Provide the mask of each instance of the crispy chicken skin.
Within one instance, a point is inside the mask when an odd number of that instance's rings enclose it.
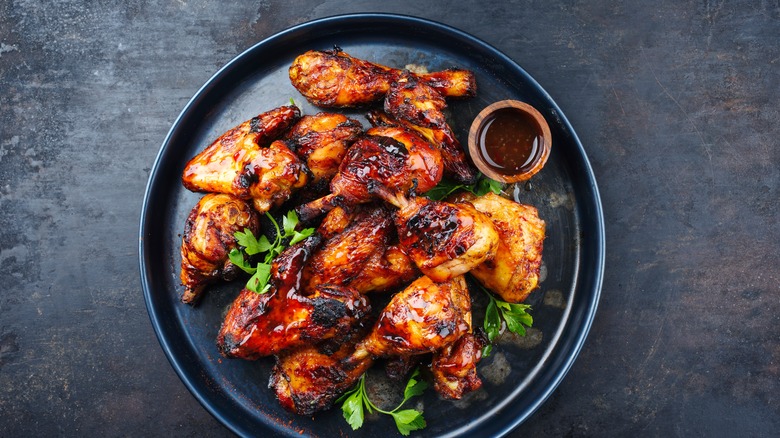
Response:
[[[308,180],[308,176],[305,165],[299,159],[287,146],[285,142],[272,140],[279,136],[300,117],[300,112],[296,106],[283,106],[259,115],[226,132],[203,151],[190,160],[183,171],[182,180],[185,187],[192,191],[231,194],[245,200],[251,199],[255,208],[262,213],[288,199],[292,191],[305,185]]]
[[[402,75],[390,88],[384,100],[384,111],[405,126],[416,131],[433,144],[440,148],[446,176],[466,184],[475,182],[477,173],[446,120],[443,110],[447,107],[444,97],[436,90],[417,77],[407,72]],[[377,121],[382,117],[376,117]]]
[[[470,331],[471,323],[470,300],[467,285],[462,275],[445,282],[435,283],[429,277],[423,276],[395,295],[382,312],[369,335],[359,343],[353,358],[357,359],[370,355],[376,357],[399,356],[422,354],[435,352],[451,344]]]
[[[481,284],[498,294],[505,301],[512,303],[521,303],[538,286],[546,224],[538,215],[538,210],[534,207],[518,203],[492,193],[479,197],[467,193],[457,195],[456,201],[469,203],[489,217],[498,232],[500,239],[498,249],[494,258],[473,269],[471,273]]]
[[[431,365],[431,370],[433,378],[434,388],[442,397],[449,399],[460,399],[464,394],[479,389],[483,384],[476,371],[476,366],[482,356],[482,349],[485,345],[485,339],[469,333],[435,353]]]
[[[269,387],[273,389],[281,405],[286,409],[301,415],[311,415],[316,412],[328,409],[332,406],[336,399],[353,386],[361,376],[373,363],[373,359],[369,356],[356,360],[351,359],[357,342],[365,335],[366,330],[358,327],[343,339],[339,339],[337,345],[330,345],[334,340],[318,345],[305,346],[299,349],[283,353],[278,356],[269,381]]]
[[[433,201],[423,197],[406,198],[402,195],[387,190],[377,185],[376,190],[383,199],[399,208],[394,219],[401,248],[425,275],[437,282],[442,282],[466,273],[484,262],[493,258],[498,247],[499,236],[489,217],[478,211],[471,204],[455,204],[439,201]]]
[[[305,116],[286,133],[284,138],[300,159],[304,161],[314,177],[312,182],[316,183],[322,180],[328,181],[336,174],[349,146],[363,133],[363,127],[359,121],[348,118],[342,114],[322,112],[312,116]]]
[[[320,242],[321,238],[315,235],[287,249],[272,262],[271,289],[267,294],[259,294],[244,288],[230,307],[217,338],[217,345],[221,353],[227,357],[255,359],[346,334],[360,319],[371,310],[367,300],[351,288],[331,285],[319,285],[310,296],[301,295],[301,271],[306,261]]]
[[[368,130],[365,135],[351,146],[337,173],[331,181],[331,194],[298,207],[296,210],[301,220],[307,221],[339,205],[366,203],[376,198],[370,186],[377,183],[396,191],[405,192],[413,188],[419,193],[424,193],[438,184],[441,179],[443,170],[440,152],[428,142],[415,133],[400,127],[375,127]]]
[[[324,51],[309,51],[297,57],[289,69],[289,76],[293,86],[313,104],[322,107],[343,107],[365,105],[382,99],[392,85],[405,71],[373,63],[353,57],[338,49]],[[445,96],[460,97],[476,95],[476,83],[473,73],[463,70],[446,70],[417,76]]]
[[[260,227],[257,214],[246,202],[231,195],[221,194],[206,194],[191,211],[186,221],[181,246],[181,266],[180,279],[184,289],[181,299],[184,303],[195,303],[208,283],[221,279],[229,281],[235,278],[238,269],[228,259],[229,252],[238,246],[233,233],[247,229],[256,234]]]
[[[349,285],[356,290],[362,293],[375,292],[384,292],[389,291],[408,283],[420,276],[420,271],[406,254],[402,251],[398,245],[389,245],[383,252],[379,251],[374,253],[366,262],[361,270]]]

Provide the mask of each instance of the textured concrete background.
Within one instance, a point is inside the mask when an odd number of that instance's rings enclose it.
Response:
[[[527,69],[562,107],[585,145],[599,183],[606,217],[607,259],[602,299],[591,334],[571,372],[547,403],[516,432],[516,436],[692,436],[764,436],[780,434],[780,233],[778,197],[780,182],[780,4],[777,0],[616,2],[608,1],[444,2],[316,1],[227,4],[196,1],[60,1],[1,0],[0,5],[0,407],[0,435],[138,435],[142,436],[229,435],[190,395],[169,366],[151,328],[142,298],[137,261],[138,221],[147,175],[166,132],[186,102],[220,66],[254,43],[286,27],[315,18],[350,12],[399,12],[445,22],[495,45]]]

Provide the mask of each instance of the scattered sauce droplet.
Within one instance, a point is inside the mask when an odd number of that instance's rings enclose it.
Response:
[[[542,145],[543,140],[540,127],[533,117],[518,109],[512,108],[504,108],[494,112],[485,119],[478,134],[479,150],[489,167],[500,174],[511,175],[525,171],[533,165]]]

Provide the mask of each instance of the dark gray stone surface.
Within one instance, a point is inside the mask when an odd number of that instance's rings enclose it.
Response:
[[[148,173],[162,140],[184,104],[221,65],[256,42],[293,24],[339,13],[377,11],[411,14],[451,24],[498,47],[528,70],[562,107],[586,147],[599,183],[606,218],[607,256],[602,300],[589,339],[567,378],[542,408],[516,432],[516,436],[768,436],[780,434],[780,231],[778,203],[780,176],[780,4],[776,1],[662,1],[658,2],[564,1],[428,2],[332,1],[230,3],[191,1],[96,2],[0,1],[0,359],[0,436],[230,435],[184,388],[166,360],[149,323],[140,287],[137,254],[139,214]]]

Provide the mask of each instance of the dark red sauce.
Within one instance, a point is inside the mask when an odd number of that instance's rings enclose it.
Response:
[[[518,109],[512,108],[504,108],[496,111],[485,119],[478,133],[478,138],[480,153],[489,167],[500,174],[509,175],[520,173],[531,167],[542,146],[543,140],[540,127],[533,117]]]

